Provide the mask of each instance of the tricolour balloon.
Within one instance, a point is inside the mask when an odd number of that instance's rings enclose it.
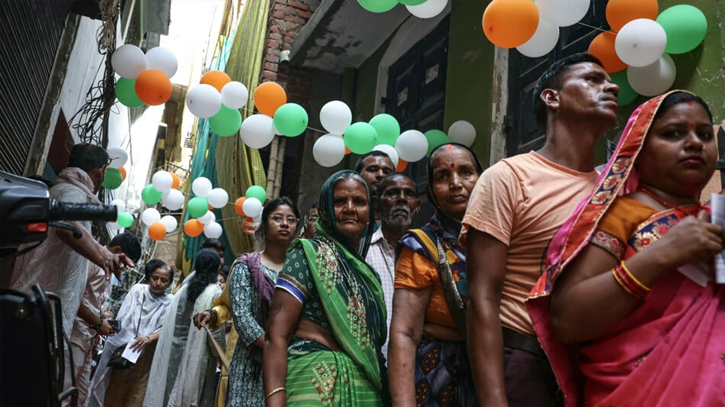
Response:
[[[175,217],[174,217],[170,215],[166,215],[161,218],[160,221],[165,227],[166,231],[166,233],[170,233],[174,231],[175,231],[178,226],[178,222]]]
[[[110,205],[116,206],[118,211],[118,214],[120,214],[126,211],[126,207],[125,202],[121,199],[115,199],[110,202]]]
[[[198,218],[199,221],[205,225],[210,223],[216,221],[216,217],[212,210],[209,210],[202,216]]]
[[[203,229],[204,233],[204,235],[208,238],[216,238],[214,239],[221,237],[223,231],[221,225],[216,222],[212,222],[210,223],[205,225]]]
[[[388,114],[382,113],[373,117],[368,123],[375,128],[378,136],[377,143],[380,144],[386,144],[390,146],[394,146],[397,139],[400,134],[400,126],[396,118]]]
[[[488,39],[494,44],[503,48],[514,48],[524,44],[532,37],[536,30],[540,19],[538,9],[535,3],[530,0],[507,0],[505,1],[493,1],[489,3],[484,12],[482,20],[483,31]]]
[[[424,134],[417,130],[407,130],[398,137],[395,147],[398,152],[400,158],[408,162],[415,162],[425,157],[428,147],[428,142]]]
[[[209,118],[218,113],[222,105],[222,99],[220,93],[213,86],[206,84],[202,84],[193,87],[187,92],[186,103],[188,108],[191,113],[200,118]]]
[[[248,146],[252,148],[260,149],[265,147],[271,143],[275,135],[275,131],[272,117],[262,114],[254,114],[242,122],[240,130],[240,135],[243,142]]]
[[[221,93],[221,99],[223,104],[228,107],[235,109],[239,109],[245,106],[248,100],[249,95],[246,86],[240,82],[236,81],[232,81],[223,86]]]
[[[219,92],[221,92],[224,86],[230,82],[231,82],[231,79],[225,72],[217,70],[213,70],[208,72],[202,76],[200,80],[200,84],[207,84],[213,86]]]
[[[362,122],[356,122],[349,127],[345,133],[344,140],[346,145],[353,153],[360,154],[368,153],[377,143],[377,133],[374,127],[368,123]]]
[[[327,134],[319,138],[315,143],[313,147],[313,159],[319,164],[324,167],[333,167],[341,162],[345,155],[345,146],[343,138],[339,135]]]
[[[464,120],[460,120],[451,124],[448,131],[448,136],[452,142],[462,144],[468,147],[472,146],[475,140],[476,136],[476,131],[474,126],[469,122]]]
[[[303,107],[295,103],[286,103],[278,108],[274,114],[273,123],[276,130],[280,132],[280,134],[290,137],[295,137],[300,135],[306,130],[308,122],[308,116]]]
[[[118,224],[123,227],[126,228],[130,227],[133,223],[134,217],[129,213],[123,212],[125,213],[119,213],[117,219]]]
[[[260,113],[268,116],[273,117],[277,109],[281,106],[287,103],[287,97],[284,88],[275,82],[264,82],[257,87],[254,93],[254,103]]]
[[[664,52],[667,42],[667,36],[663,28],[656,21],[648,19],[638,19],[625,24],[618,33],[615,40],[615,45],[616,53],[622,61],[632,67],[641,67],[652,64],[660,58]]]
[[[159,211],[154,208],[148,208],[142,212],[141,217],[141,221],[148,226],[149,226],[154,223],[159,221],[161,217]]]
[[[449,137],[441,130],[434,129],[429,131],[425,132],[425,136],[428,141],[428,149],[425,155],[429,156],[433,149],[443,144],[450,142]]]
[[[542,19],[540,20],[537,28],[534,34],[527,42],[516,48],[520,53],[528,57],[537,58],[548,54],[556,45],[558,41],[560,33],[559,27]]]
[[[423,19],[432,18],[440,14],[445,8],[449,0],[428,0],[418,5],[406,5],[407,10],[413,15],[419,18]]]
[[[649,65],[644,67],[629,67],[627,70],[627,78],[632,88],[638,93],[645,96],[654,96],[666,92],[673,84],[676,77],[676,67],[674,62],[670,56],[665,53],[660,59]]]
[[[608,31],[599,34],[593,39],[589,46],[588,53],[598,58],[602,63],[605,70],[609,73],[613,73],[622,71],[628,67],[618,56],[615,49],[615,44],[616,34]]]
[[[160,222],[157,221],[149,226],[148,233],[150,238],[155,241],[158,241],[162,239],[166,236],[166,226]]]
[[[657,17],[658,11],[658,0],[608,0],[605,13],[607,22],[608,22],[612,31],[617,32],[626,24],[634,20],[644,18],[653,20]]]
[[[227,137],[232,136],[240,130],[242,122],[242,116],[238,109],[233,109],[223,105],[222,106],[218,113],[210,118],[209,119],[210,129],[216,134],[221,137]]]
[[[333,134],[343,135],[352,122],[352,113],[349,107],[343,101],[330,101],[324,105],[320,111],[320,121],[324,129]]]
[[[123,178],[119,170],[115,168],[109,167],[105,169],[104,179],[102,185],[103,188],[111,190],[117,189],[121,184],[123,182]]]
[[[172,188],[173,178],[169,172],[165,171],[157,171],[152,177],[152,184],[155,189],[163,193],[168,191]]]
[[[170,210],[177,210],[182,208],[185,200],[183,193],[176,189],[170,189],[167,193],[163,194],[162,201],[163,205]]]
[[[196,237],[200,235],[203,231],[204,225],[196,219],[191,219],[186,221],[184,225],[184,231],[187,236],[192,237]]]
[[[126,151],[122,148],[118,147],[113,147],[106,150],[109,156],[110,162],[109,166],[113,168],[119,168],[125,165],[128,159],[128,155]]]
[[[165,104],[170,99],[172,92],[172,86],[169,77],[165,75],[162,71],[150,69],[142,72],[136,79],[135,89],[139,99],[148,105],[153,106]]]
[[[628,80],[626,71],[620,71],[610,75],[612,80],[612,82],[616,83],[619,87],[618,97],[617,101],[619,106],[623,106],[627,105],[631,103],[636,99],[638,95],[636,91],[630,85]]]
[[[247,198],[243,204],[243,211],[247,216],[251,217],[255,217],[262,213],[263,207],[261,201],[256,198]]]
[[[153,186],[149,184],[143,188],[141,193],[142,199],[146,204],[150,205],[154,205],[159,202],[162,198],[162,192],[156,190]]]
[[[415,5],[419,5],[423,3],[428,0],[398,0],[399,3],[407,6],[408,5],[414,6]]]
[[[694,49],[704,40],[707,30],[707,20],[704,14],[695,6],[684,4],[679,4],[665,10],[657,17],[656,21],[662,26],[666,33],[667,37],[667,44],[665,51],[671,54],[679,54],[688,52]]]
[[[256,185],[249,186],[245,194],[247,199],[254,198],[258,200],[263,203],[266,201],[267,196],[266,191],[262,186]],[[255,215],[251,215],[247,214],[247,216],[255,217]]]
[[[246,200],[246,197],[239,197],[235,202],[235,211],[241,216],[245,216],[242,206],[244,201]]]
[[[210,191],[207,197],[210,205],[215,208],[220,208],[224,207],[227,203],[229,198],[227,193],[224,189],[220,188],[215,188]]]
[[[399,156],[395,148],[392,146],[385,144],[378,144],[380,145],[376,145],[373,149],[374,150],[380,151],[386,153],[393,163],[394,167],[397,167],[399,162]]]
[[[136,80],[120,77],[116,83],[115,88],[115,92],[116,96],[120,103],[128,107],[134,108],[139,107],[144,105],[143,101],[141,101],[136,93],[135,86]]]
[[[381,13],[386,12],[392,9],[399,3],[395,0],[357,0],[361,7],[368,11],[375,13]]]
[[[212,183],[208,178],[204,177],[197,177],[192,183],[192,192],[197,196],[202,197],[206,197],[212,189]]]
[[[553,25],[560,27],[566,27],[577,23],[586,15],[590,5],[590,0],[537,0],[536,5],[539,11],[541,19]]]
[[[202,216],[209,211],[209,205],[207,199],[203,197],[198,196],[189,200],[187,206],[187,210],[190,216],[194,218],[198,218]]]
[[[174,76],[178,67],[178,60],[172,51],[167,48],[158,46],[147,51],[145,56],[147,69],[156,69],[165,73],[170,78]]]
[[[113,53],[111,61],[112,66],[116,73],[125,78],[134,79],[138,77],[143,71],[147,69],[146,64],[146,60],[143,51],[135,45],[126,44],[117,48]]]

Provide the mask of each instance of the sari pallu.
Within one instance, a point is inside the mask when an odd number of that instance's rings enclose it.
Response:
[[[633,406],[710,406],[725,405],[723,389],[723,365],[717,366],[711,358],[718,360],[725,351],[725,332],[721,331],[723,310],[717,311],[723,289],[711,283],[703,289],[674,270],[665,272],[645,300],[616,326],[596,339],[580,345],[565,345],[558,341],[551,327],[550,312],[550,295],[560,274],[590,242],[599,224],[618,196],[629,194],[638,187],[638,177],[634,165],[644,145],[646,135],[663,100],[674,91],[649,100],[635,110],[624,130],[614,154],[599,178],[591,195],[580,203],[575,212],[556,234],[547,253],[545,272],[531,291],[527,304],[538,338],[550,361],[568,407],[583,405],[582,396],[592,405],[612,407]],[[680,218],[669,218],[670,226],[662,228],[662,223],[673,213],[666,211],[655,215],[637,228],[658,227],[661,235]],[[627,258],[635,253],[631,248],[623,258]],[[629,236],[622,239],[630,243]]]

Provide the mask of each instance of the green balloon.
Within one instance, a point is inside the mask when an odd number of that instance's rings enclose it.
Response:
[[[104,180],[102,183],[103,188],[111,190],[116,189],[120,186],[123,181],[122,175],[118,169],[108,167],[105,171]]]
[[[619,90],[617,102],[619,106],[623,106],[627,105],[631,103],[637,98],[638,94],[631,86],[628,80],[626,70],[611,74],[610,73],[611,80],[619,86]]]
[[[394,8],[398,4],[398,0],[358,0],[358,3],[366,10],[375,13],[381,13],[386,12]]]
[[[241,126],[242,120],[241,114],[238,109],[233,109],[223,105],[222,106],[218,113],[208,119],[212,131],[220,137],[227,137],[232,136],[238,132]]]
[[[187,211],[189,212],[190,216],[194,218],[198,218],[206,214],[209,209],[209,204],[207,199],[203,197],[195,197],[190,199],[187,205]]]
[[[308,117],[307,113],[302,106],[294,103],[288,103],[279,107],[274,114],[273,122],[275,127],[279,132],[281,134],[290,137],[295,137],[300,135],[306,130],[308,123]]]
[[[118,98],[119,102],[128,107],[134,108],[142,106],[145,104],[138,97],[135,89],[136,79],[131,79],[120,77],[116,83],[115,89],[116,97]]]
[[[369,124],[374,127],[378,135],[377,144],[386,144],[394,147],[397,140],[400,134],[400,126],[397,120],[391,115],[383,113],[377,115],[370,120]]]
[[[667,38],[667,44],[664,52],[671,54],[680,54],[688,52],[694,49],[702,42],[706,35],[707,27],[707,20],[704,14],[697,7],[690,5],[682,4],[668,8],[659,15],[656,20],[665,30]]]
[[[424,133],[426,138],[428,141],[428,150],[425,156],[429,156],[433,149],[441,145],[445,144],[450,143],[450,139],[442,130],[430,130]]]
[[[404,5],[411,6],[419,5],[422,4],[428,0],[398,0],[398,2]]]
[[[266,199],[266,192],[264,188],[260,186],[256,185],[253,185],[248,188],[245,195],[246,198],[255,198],[259,200],[263,205]]]
[[[148,185],[143,188],[141,195],[144,202],[149,205],[154,205],[159,202],[162,198],[162,193],[154,188],[153,185]]]
[[[117,221],[118,224],[123,227],[126,228],[130,227],[133,223],[134,219],[132,215],[129,213],[124,212],[118,214]]]
[[[364,154],[369,152],[378,144],[377,141],[378,137],[377,132],[373,126],[368,123],[362,122],[357,122],[348,127],[345,133],[344,138],[345,144],[350,151],[357,154]]]

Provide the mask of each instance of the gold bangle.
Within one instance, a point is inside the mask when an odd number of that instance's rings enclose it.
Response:
[[[623,269],[636,284],[641,288],[647,292],[651,292],[651,288],[650,288],[645,285],[635,277],[627,267],[624,261],[621,261],[621,265]]]
[[[282,391],[286,392],[286,388],[284,387],[278,387],[269,392],[265,397],[265,401],[266,400],[275,394]]]

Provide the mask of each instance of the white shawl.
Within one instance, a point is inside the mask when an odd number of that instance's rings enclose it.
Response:
[[[154,356],[150,372],[148,385],[144,400],[143,407],[193,407],[198,406],[209,362],[213,360],[207,344],[207,337],[206,330],[191,326],[188,333],[187,341],[180,365],[178,374],[172,389],[167,389],[166,385],[177,313],[180,301],[186,301],[188,285],[185,285],[175,294],[166,316]],[[212,307],[215,299],[223,292],[217,283],[209,285],[195,301],[192,315]],[[163,406],[165,395],[170,392],[168,406]],[[192,320],[187,321],[192,326]]]

